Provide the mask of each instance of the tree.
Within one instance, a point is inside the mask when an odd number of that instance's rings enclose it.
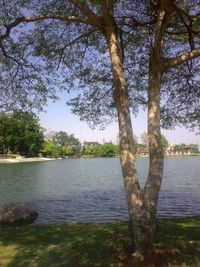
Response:
[[[138,153],[139,145],[136,139],[133,139],[133,146],[134,154],[137,154]]]
[[[26,156],[34,156],[38,155],[42,146],[43,142],[43,134],[41,128],[35,115],[20,111],[15,111],[12,113],[1,113],[0,120],[0,135],[1,149],[2,153],[7,153],[11,151],[15,153],[19,153]]]
[[[72,154],[76,154],[80,153],[81,145],[80,141],[76,138],[75,138],[73,134],[69,135],[66,132],[62,131],[58,131],[60,132],[56,132],[53,136],[52,139],[54,143],[63,147],[72,147],[70,148],[74,151],[73,152]]]
[[[185,123],[165,105],[173,96],[175,86],[169,87],[169,93],[166,89],[169,78],[174,76],[175,69],[187,69],[188,61],[193,62],[200,54],[200,50],[198,42],[199,24],[199,1],[194,1],[195,5],[189,1],[160,0],[156,1],[117,1],[112,0],[94,1],[83,1],[73,0],[57,2],[52,0],[46,3],[33,1],[25,1],[33,16],[22,16],[15,19],[12,14],[11,19],[2,24],[5,31],[1,36],[1,49],[5,61],[12,62],[13,58],[9,57],[8,53],[13,50],[13,40],[8,39],[12,28],[22,23],[38,22],[30,36],[25,32],[21,43],[26,51],[35,51],[30,55],[43,61],[41,66],[48,71],[60,66],[68,70],[69,74],[64,80],[68,85],[79,76],[79,86],[86,89],[71,102],[74,113],[80,114],[82,119],[89,120],[99,123],[101,116],[107,117],[115,113],[115,106],[119,125],[120,157],[130,220],[134,229],[132,237],[134,242],[134,256],[139,255],[144,258],[152,257],[155,237],[156,215],[156,209],[163,171],[163,149],[161,141],[160,121],[169,125],[171,121],[179,121]],[[136,169],[133,147],[133,135],[130,114],[130,106],[137,110],[137,103],[144,103],[146,98],[148,106],[148,139],[150,160],[148,177],[145,186],[141,189]],[[176,102],[180,105],[185,93],[190,91],[191,86],[185,87],[180,97],[176,97]],[[20,45],[18,49],[14,49],[14,57],[18,55],[23,50]],[[144,86],[147,94],[143,97],[139,88]],[[184,110],[189,111],[185,100],[182,106]],[[199,110],[196,103],[193,115],[197,114]],[[166,95],[166,101],[163,100],[161,109],[160,98]],[[14,58],[15,65],[20,66],[19,61]],[[198,100],[199,89],[194,98]],[[189,68],[190,76],[192,64],[189,64]],[[191,100],[194,93],[189,94]],[[109,101],[105,106],[105,99]],[[199,120],[193,117],[194,122]],[[193,65],[198,69],[198,64]],[[133,87],[133,91],[127,89]],[[107,58],[109,54],[110,63]],[[84,61],[86,57],[89,62]],[[176,30],[183,28],[183,31]],[[188,81],[188,77],[184,80]]]
[[[95,157],[99,156],[99,146],[101,145],[95,142],[84,142],[84,145],[82,151],[82,155],[91,156]]]
[[[169,143],[165,136],[162,134],[161,137],[161,144],[164,150],[168,148],[169,144]]]
[[[68,146],[63,146],[59,145],[52,141],[45,141],[44,143],[41,151],[44,156],[48,157],[52,157],[56,158],[70,156],[74,155],[74,152],[72,147]]]
[[[141,135],[142,144],[147,148],[148,148],[148,134],[145,132],[144,131]],[[168,141],[164,135],[161,135],[161,144],[164,150],[165,149],[169,146],[169,145]]]
[[[58,131],[60,132],[54,132],[47,135],[51,137],[51,140],[46,139],[48,140],[44,143],[43,147],[42,152],[45,156],[56,157],[54,158],[76,155],[80,154],[81,146],[81,145],[80,141],[76,138],[75,138],[73,134],[70,135],[63,131]]]
[[[191,153],[194,154],[199,154],[199,152],[198,145],[196,144],[190,144],[191,149]]]
[[[118,146],[111,143],[104,143],[106,144],[99,145],[98,154],[98,156],[103,157],[107,157],[116,156],[118,153]]]
[[[54,157],[56,158],[60,156],[56,146],[52,141],[45,141],[44,143],[41,151],[44,156],[47,157]]]
[[[82,155],[94,156],[95,157],[110,157],[115,156],[119,154],[119,146],[117,145],[111,144],[113,143],[108,143],[100,144],[96,142],[84,142],[83,148],[82,151]]]
[[[148,146],[148,134],[145,132],[144,131],[141,135],[141,140],[143,145],[144,144],[147,148]]]
[[[194,31],[194,28],[186,23],[184,16],[192,20],[190,13],[192,8],[187,1],[183,4],[172,1],[157,1],[157,5],[153,6],[156,17],[155,25],[151,28],[152,32],[149,57],[149,71],[148,94],[148,130],[149,152],[149,171],[147,180],[143,190],[138,189],[139,192],[136,198],[138,212],[136,214],[138,223],[137,228],[136,239],[140,240],[137,247],[140,255],[144,255],[145,253],[150,255],[152,252],[153,244],[155,236],[155,217],[156,209],[163,173],[163,149],[161,139],[160,123],[161,113],[160,103],[161,95],[161,85],[165,74],[170,68],[174,68],[200,55],[200,50],[193,45],[191,47],[191,42],[193,42],[193,37],[191,37],[191,31]],[[168,32],[175,33],[175,37],[177,42],[175,46],[171,43],[169,38],[166,36]],[[181,37],[177,30],[177,24],[182,25],[185,29],[184,38],[181,31]],[[198,13],[196,11],[194,17],[198,17]],[[172,14],[176,19],[172,20]],[[172,53],[173,49],[177,51]],[[174,56],[175,57],[171,57],[170,53]],[[181,40],[178,44],[178,39]]]

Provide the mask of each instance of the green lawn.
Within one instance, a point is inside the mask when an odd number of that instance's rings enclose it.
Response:
[[[104,267],[109,266],[131,266],[125,259],[130,251],[130,240],[128,237],[128,223],[113,223],[111,224],[68,224],[40,226],[28,226],[8,228],[0,228],[0,266],[4,267],[8,266],[13,267],[54,267],[58,266],[71,267],[90,267],[100,266]],[[192,219],[184,219],[159,221],[158,226],[158,233],[156,249],[158,258],[167,258],[171,265],[169,266],[200,266],[200,218],[194,218]]]

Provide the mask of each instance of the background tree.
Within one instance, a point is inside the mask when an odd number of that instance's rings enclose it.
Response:
[[[73,156],[75,155],[72,147],[68,146],[63,146],[59,145],[52,141],[45,141],[41,150],[41,152],[45,157],[62,158],[69,156]]]
[[[75,138],[73,134],[70,135],[63,131],[58,131],[60,132],[57,132],[53,135],[52,140],[56,145],[59,145],[63,147],[69,147],[71,148],[73,152],[72,154],[76,154],[80,153],[81,145],[80,141],[76,138]]]
[[[57,157],[76,156],[74,155],[78,156],[80,155],[81,145],[80,141],[76,138],[75,138],[73,134],[69,135],[69,134],[63,131],[58,131],[60,132],[55,132],[51,133],[50,138],[52,140],[48,140],[44,143],[42,151],[43,155],[45,156],[59,158]]]
[[[134,154],[137,154],[139,152],[139,148],[138,139],[136,135],[133,135],[133,148]]]
[[[82,150],[82,155],[85,156],[90,156],[97,157],[99,154],[99,147],[100,145],[98,143],[94,142],[94,144],[90,142],[86,142],[90,144],[84,144]]]
[[[169,144],[169,143],[166,137],[162,134],[161,137],[161,144],[164,150],[168,148]]]
[[[30,114],[26,112],[19,111],[15,111],[12,113],[1,113],[0,120],[0,135],[1,147],[2,153],[9,153],[7,152],[19,153],[20,155],[31,156],[37,156],[39,153],[43,143],[43,133],[36,117],[34,114]]]
[[[197,144],[191,144],[189,145],[191,149],[191,153],[194,154],[199,154],[199,152],[200,152]]]
[[[111,143],[100,144],[96,142],[84,142],[82,150],[82,155],[88,156],[99,157],[110,157],[114,156],[119,155],[119,146]]]
[[[98,153],[100,157],[110,157],[115,156],[119,154],[119,146],[115,145],[111,143],[106,143],[99,146],[99,151]]]
[[[140,137],[142,142],[142,144],[144,144],[147,148],[148,146],[148,134],[145,132],[143,132]]]
[[[51,141],[47,140],[49,141],[45,141],[41,150],[41,154],[42,152],[43,156],[48,157],[56,157],[54,158],[60,157],[59,152],[56,145]]]

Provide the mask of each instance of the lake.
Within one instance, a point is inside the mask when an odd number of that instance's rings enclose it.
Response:
[[[39,212],[39,216],[35,223],[37,224],[71,222],[108,222],[116,220],[127,220],[128,216],[119,159],[115,158],[97,158],[91,159],[81,158],[79,159],[71,159],[42,162],[27,163],[7,164],[0,164],[0,206],[12,202],[23,202],[33,207]],[[175,157],[175,158],[165,158],[165,164],[163,181],[160,194],[157,215],[159,217],[179,217],[200,215],[200,157]],[[141,177],[141,184],[144,184],[147,175],[148,167],[148,158],[141,158],[137,160],[138,173]]]

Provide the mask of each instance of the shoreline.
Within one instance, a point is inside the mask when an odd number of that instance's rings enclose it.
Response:
[[[57,160],[54,158],[50,158],[39,157],[35,158],[23,158],[7,159],[0,159],[0,163],[17,163],[32,162],[42,162],[46,161]]]
[[[0,164],[9,163],[18,163],[35,162],[43,162],[47,161],[58,160],[62,158],[50,158],[40,157],[26,158],[22,158],[18,157],[20,158],[1,159],[0,157]],[[200,154],[174,154],[169,155],[165,154],[164,157],[164,158],[175,157],[196,157],[196,156],[200,157]],[[86,156],[84,155],[78,158],[87,158],[91,159],[98,158],[119,158],[119,156],[106,157],[102,157]],[[136,158],[147,158],[150,156],[148,155],[136,155]]]

